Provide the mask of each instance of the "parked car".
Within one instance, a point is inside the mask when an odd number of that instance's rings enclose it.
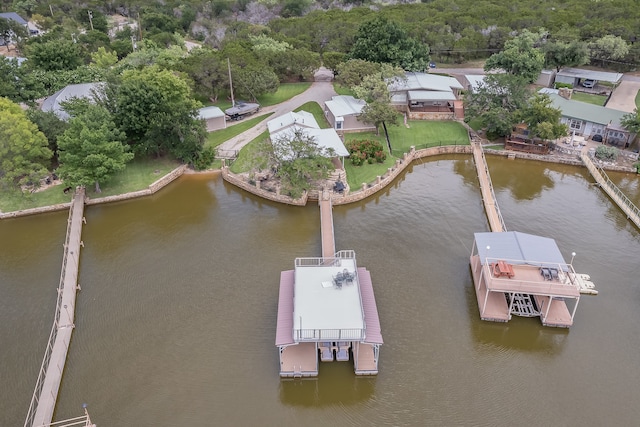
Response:
[[[603,136],[600,134],[595,134],[594,136],[593,134],[592,140],[596,142],[602,142],[603,140]]]
[[[430,63],[428,64],[429,68],[433,69],[436,68],[436,63],[434,61],[430,61],[432,62],[428,62]]]
[[[596,82],[595,80],[591,79],[584,79],[582,82],[582,86],[586,88],[592,88],[595,86]]]

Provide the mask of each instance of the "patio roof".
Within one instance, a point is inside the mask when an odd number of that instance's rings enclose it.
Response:
[[[456,100],[455,95],[451,92],[432,91],[424,90],[413,90],[408,92],[408,99],[412,101],[452,101]]]
[[[558,76],[564,76],[568,77],[586,79],[590,79],[600,81],[604,81],[614,83],[619,83],[623,75],[622,73],[617,73],[600,71],[580,69],[574,68],[566,68],[557,73]]]
[[[362,110],[366,105],[365,100],[357,99],[352,96],[339,95],[337,96],[333,96],[331,100],[325,102],[326,107],[331,111],[334,117],[354,115],[360,114]]]
[[[558,264],[564,265],[566,263],[554,239],[518,232],[483,232],[474,234],[477,248],[481,263],[485,264],[487,257],[492,260],[499,259],[509,260],[510,263],[515,264],[543,265],[543,263]]]

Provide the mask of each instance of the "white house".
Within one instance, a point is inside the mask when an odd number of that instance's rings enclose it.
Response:
[[[358,117],[367,103],[363,100],[355,98],[351,96],[339,95],[334,97],[330,100],[325,102],[325,114],[330,124],[336,131],[349,132],[370,131],[375,130],[374,124],[368,124],[360,121]]]
[[[93,102],[95,93],[101,91],[105,83],[99,82],[97,83],[87,83],[70,85],[55,93],[51,96],[45,99],[41,107],[41,111],[52,111],[61,119],[66,121],[70,118],[69,114],[65,112],[61,104],[62,102],[70,100],[74,98],[86,98]]]

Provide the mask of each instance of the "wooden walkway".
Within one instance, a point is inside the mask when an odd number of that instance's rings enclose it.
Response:
[[[325,189],[319,198],[320,211],[321,227],[322,251],[322,256],[325,258],[333,258],[336,252],[335,247],[332,208],[331,193]]]
[[[500,232],[507,231],[505,224],[499,209],[492,185],[491,180],[481,144],[478,142],[472,142],[473,154],[478,176],[483,202],[490,227],[492,232]]]
[[[628,198],[610,179],[604,171],[593,162],[587,153],[581,152],[580,156],[582,161],[598,184],[620,208],[635,225],[640,229],[640,209],[631,202]]]
[[[53,325],[25,423],[25,427],[41,426],[51,424],[62,377],[74,324],[74,313],[75,309],[79,263],[80,247],[84,245],[81,240],[85,197],[84,188],[79,188],[76,192],[71,206],[64,249],[63,259],[59,286],[57,290],[58,295],[55,315]]]

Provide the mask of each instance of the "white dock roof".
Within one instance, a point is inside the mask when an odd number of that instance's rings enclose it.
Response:
[[[336,266],[297,266],[295,270],[294,299],[293,326],[294,330],[338,330],[355,329],[364,330],[364,324],[363,312],[357,277],[353,280],[353,284],[345,284],[340,288],[333,285],[332,281],[334,276],[345,269],[354,274],[356,270],[355,260],[342,258]]]

